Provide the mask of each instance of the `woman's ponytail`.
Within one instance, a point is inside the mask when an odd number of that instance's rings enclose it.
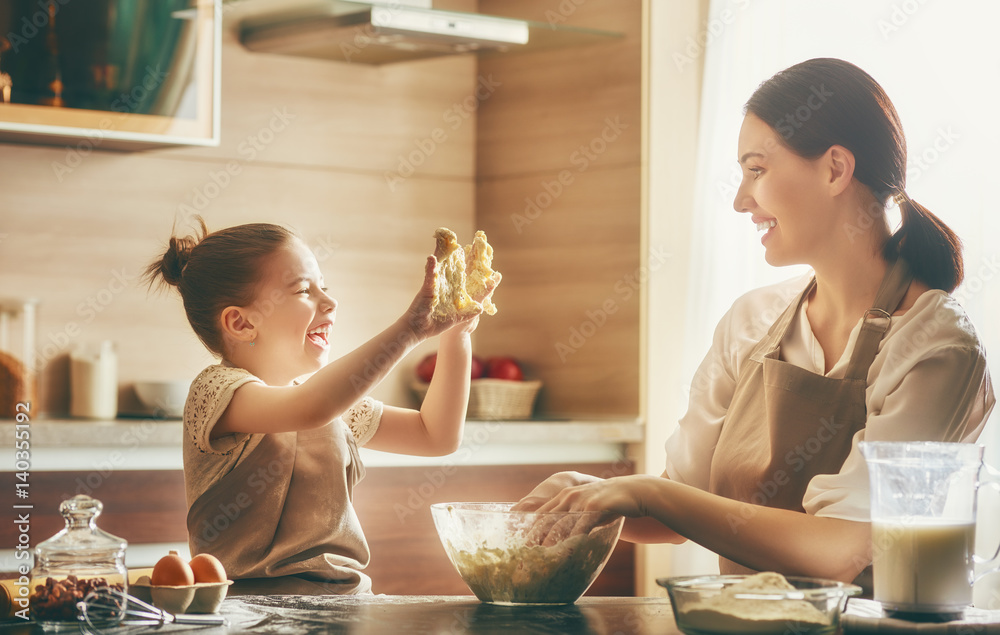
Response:
[[[962,282],[964,275],[961,240],[947,225],[927,209],[903,193],[895,197],[901,213],[901,226],[889,239],[884,247],[883,254],[890,261],[899,256],[906,260],[914,277],[933,289],[940,289],[951,293]]]

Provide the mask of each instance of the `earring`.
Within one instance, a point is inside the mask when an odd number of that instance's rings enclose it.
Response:
[[[249,344],[251,348],[255,346],[255,339],[256,335],[254,335],[254,340],[253,338]]]

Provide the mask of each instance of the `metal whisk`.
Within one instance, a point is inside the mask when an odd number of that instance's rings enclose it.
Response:
[[[227,626],[228,622],[225,617],[218,615],[176,615],[169,613],[124,592],[120,589],[108,587],[101,587],[89,593],[77,604],[81,631],[92,635],[96,635],[112,627],[123,626],[160,626],[171,623],[178,624]]]

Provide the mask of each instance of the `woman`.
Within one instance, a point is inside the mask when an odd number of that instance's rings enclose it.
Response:
[[[748,101],[738,143],[738,159],[744,175],[733,205],[761,230],[766,260],[776,266],[804,263],[812,266],[813,276],[749,292],[735,303],[716,329],[712,348],[695,377],[688,411],[667,443],[667,466],[662,476],[636,475],[603,480],[569,471],[551,476],[519,503],[521,510],[605,510],[628,517],[622,538],[636,542],[680,542],[691,539],[719,554],[722,573],[763,570],[852,581],[872,562],[867,470],[857,445],[860,440],[913,440],[975,442],[995,404],[982,345],[961,306],[949,295],[963,279],[961,245],[953,231],[905,192],[906,148],[899,117],[880,85],[858,67],[837,59],[813,59],[788,68],[762,84]],[[761,311],[793,297],[783,315],[774,324],[760,324]],[[893,234],[884,213],[891,198],[899,205],[903,223]]]

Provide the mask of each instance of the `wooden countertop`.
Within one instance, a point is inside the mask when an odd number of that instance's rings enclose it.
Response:
[[[482,603],[474,596],[432,595],[305,596],[301,595],[244,595],[227,597],[218,612],[229,621],[226,627],[175,626],[162,628],[163,633],[183,632],[204,635],[228,635],[236,633],[311,635],[331,633],[357,635],[510,635],[626,635],[680,635],[667,597],[582,597],[574,605],[552,606],[498,606]],[[878,602],[852,598],[836,632],[857,635],[918,632],[935,633],[1000,633],[1000,611],[969,608],[964,619],[945,623],[911,622],[884,617]],[[14,619],[0,622],[0,631],[10,635],[40,635],[47,632],[35,625]],[[161,632],[160,627],[148,626],[139,630],[116,629],[107,632]],[[792,624],[784,633],[802,632]]]
[[[639,635],[679,635],[668,600],[664,598],[641,598],[583,597],[575,605],[506,607],[481,603],[473,596],[378,596],[250,596],[228,597],[219,612],[229,619],[229,627],[198,627],[196,632],[202,635],[217,635],[237,633],[265,633],[299,635],[327,633],[349,633],[353,635],[447,634],[452,635],[482,634],[542,634],[611,635],[618,632]],[[42,628],[23,624],[4,628],[11,635],[41,634]]]

